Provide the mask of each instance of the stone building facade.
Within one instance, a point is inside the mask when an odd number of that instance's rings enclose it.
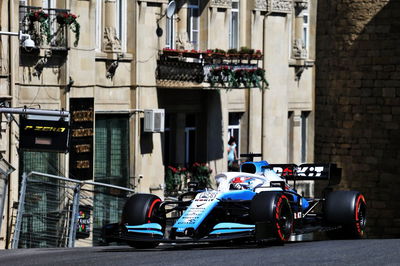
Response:
[[[343,170],[342,188],[358,190],[365,193],[368,206],[368,237],[400,237],[400,204],[397,197],[400,186],[399,169],[398,164],[400,157],[400,28],[399,20],[400,6],[399,1],[371,1],[367,0],[351,1],[319,1],[317,41],[316,120],[315,160],[336,162]]]
[[[7,246],[12,233],[14,206],[18,200],[19,184],[22,173],[34,170],[74,178],[85,179],[133,188],[136,192],[153,193],[164,197],[164,171],[167,166],[189,166],[194,162],[206,163],[216,173],[227,170],[227,142],[231,134],[239,141],[238,153],[262,153],[262,158],[272,163],[297,163],[313,161],[315,77],[315,33],[317,0],[225,0],[175,0],[176,7],[172,17],[165,16],[170,0],[95,0],[59,1],[26,0],[21,1],[2,1],[0,5],[0,23],[2,31],[17,32],[21,30],[32,35],[36,45],[35,49],[24,49],[17,37],[1,36],[1,50],[0,103],[6,107],[22,107],[58,110],[85,110],[86,114],[93,113],[92,131],[85,131],[92,148],[90,158],[78,159],[77,153],[54,153],[19,150],[19,126],[2,115],[2,129],[0,141],[0,151],[3,157],[17,169],[10,177],[6,211],[1,232],[3,246]],[[204,51],[216,49],[239,49],[243,46],[263,53],[262,59],[239,61],[235,60],[211,61],[211,69],[222,66],[265,69],[269,88],[262,90],[253,85],[245,86],[211,85],[207,78],[191,80],[191,75],[204,67],[204,61],[184,57],[182,51]],[[165,109],[165,131],[161,133],[144,132],[144,110]],[[67,22],[56,17],[59,13],[76,15],[80,34],[77,41],[76,27],[59,29]],[[37,19],[28,17],[41,10],[50,16],[49,38]],[[176,63],[184,68],[167,68],[166,76],[161,75],[163,65]],[[166,57],[166,49],[181,51],[181,56]],[[174,72],[178,77],[189,75],[189,79],[172,78]],[[310,185],[304,185],[307,194],[312,193]],[[84,167],[87,171],[78,171]]]

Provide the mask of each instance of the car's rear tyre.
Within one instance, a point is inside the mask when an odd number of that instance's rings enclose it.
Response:
[[[262,224],[265,223],[272,232],[272,236],[280,243],[287,242],[294,230],[294,222],[293,215],[288,198],[282,193],[278,192],[262,192],[255,195],[251,203],[250,214],[253,222]]]
[[[159,208],[162,202],[160,198],[154,195],[150,194],[135,194],[129,198],[125,204],[123,209],[121,222],[122,224],[135,225],[139,225],[147,223],[157,223],[161,225],[165,230],[165,215]],[[138,249],[150,248],[154,248],[158,246],[160,242],[149,242],[127,241],[129,245]]]
[[[365,235],[366,223],[367,222],[366,215],[366,201],[363,195],[357,191],[335,191],[328,194],[325,205],[325,217],[327,224],[335,226],[341,226],[341,229],[336,233],[327,235],[333,238],[361,238]]]

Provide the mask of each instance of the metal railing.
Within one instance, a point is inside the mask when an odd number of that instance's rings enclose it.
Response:
[[[7,192],[7,188],[9,181],[9,176],[15,169],[14,167],[3,158],[0,158],[0,216],[0,229],[1,229],[3,218],[2,220],[4,209],[6,196]]]
[[[43,8],[32,6],[19,6],[20,26],[20,31],[25,34],[29,34],[31,38],[35,43],[36,47],[50,47],[53,49],[59,49],[63,50],[68,48],[68,32],[67,25],[63,23],[59,23],[57,16],[60,14],[70,13],[68,9]]]
[[[32,172],[28,174],[24,173],[22,177],[19,202],[16,221],[11,248],[63,247],[86,246],[102,245],[101,232],[102,226],[108,223],[119,222],[124,202],[129,195],[135,191],[131,189],[98,182],[76,180],[54,175]]]

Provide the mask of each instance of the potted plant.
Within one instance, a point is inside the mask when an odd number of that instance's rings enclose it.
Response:
[[[40,24],[40,34],[35,34],[41,39],[39,40],[44,41],[44,38],[40,35],[44,35],[46,38],[47,42],[49,42],[51,38],[50,28],[49,23],[49,15],[42,10],[35,10],[37,11],[32,11],[26,15],[30,23],[29,26],[29,31],[31,32],[35,32],[34,27],[34,23],[36,22]]]
[[[254,54],[252,55],[252,59],[259,60],[261,60],[263,58],[263,54],[262,54],[261,50],[256,50]]]
[[[75,37],[74,46],[76,47],[78,44],[80,36],[80,25],[77,21],[77,17],[75,14],[64,12],[57,14],[56,19],[57,23],[61,26],[67,26],[74,34],[75,32]]]
[[[245,47],[241,47],[239,53],[242,59],[250,59],[254,53],[254,49],[249,48],[244,46]]]
[[[168,56],[178,56],[182,55],[182,52],[178,50],[169,48],[164,48],[163,51],[163,55]]]
[[[189,51],[188,50],[184,50],[182,54],[184,58],[185,57],[194,58],[199,58],[201,54],[200,52],[194,49],[193,49]]]
[[[190,171],[190,181],[193,182],[197,182],[200,189],[203,189],[211,186],[210,176],[212,172],[212,171],[206,163],[198,163],[196,162],[191,166]]]
[[[240,57],[238,50],[234,48],[230,49],[227,52],[227,56],[231,59],[239,59]]]
[[[178,167],[168,166],[165,171],[165,175],[166,193],[168,195],[175,196],[187,186],[187,180],[188,172],[186,168]]]

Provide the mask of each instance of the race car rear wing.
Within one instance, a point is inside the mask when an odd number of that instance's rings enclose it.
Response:
[[[267,169],[271,169],[284,179],[289,180],[328,180],[330,185],[336,185],[340,183],[341,177],[341,168],[338,168],[336,164],[302,164],[298,166],[294,164],[271,164],[262,167]]]

